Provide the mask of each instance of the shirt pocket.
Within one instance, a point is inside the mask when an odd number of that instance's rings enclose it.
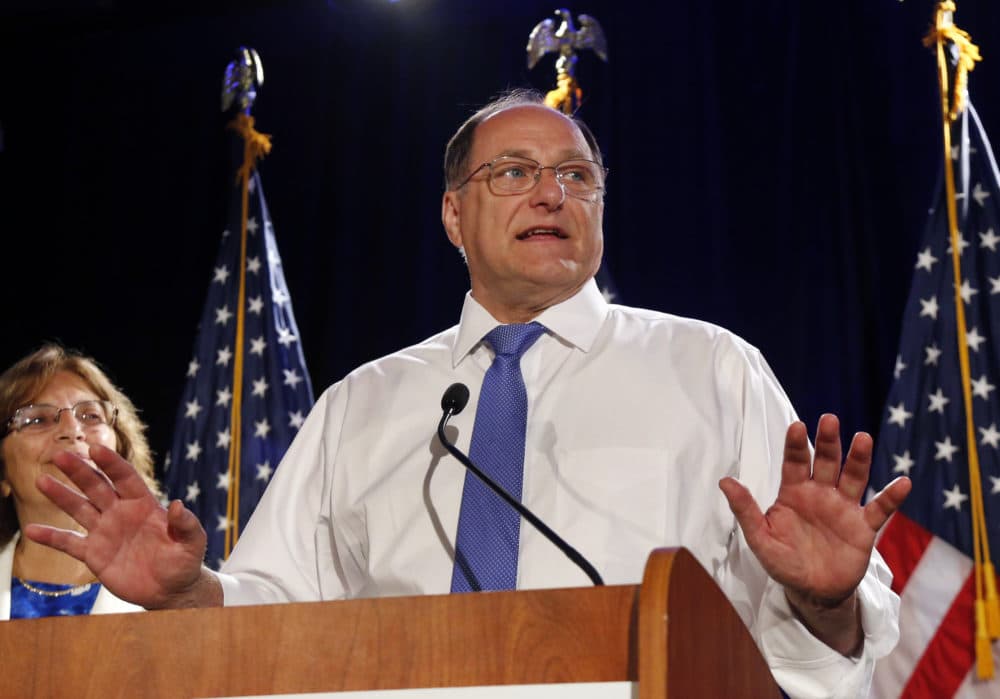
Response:
[[[556,480],[554,510],[559,529],[595,566],[609,584],[640,582],[646,559],[652,549],[671,544],[671,534],[667,531],[669,491],[669,456],[663,449],[602,447],[566,450],[559,456],[554,475]]]

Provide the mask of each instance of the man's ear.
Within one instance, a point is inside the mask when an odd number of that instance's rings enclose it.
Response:
[[[444,193],[442,201],[442,222],[449,239],[455,247],[461,248],[463,244],[462,239],[460,220],[460,214],[461,200],[458,192],[454,191],[448,191]]]

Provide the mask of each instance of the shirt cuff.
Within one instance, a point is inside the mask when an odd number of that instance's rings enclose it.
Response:
[[[286,601],[278,598],[273,595],[264,595],[262,587],[241,579],[233,575],[220,572],[214,573],[221,584],[223,592],[223,606],[236,606],[270,604]]]
[[[868,696],[875,660],[889,653],[898,641],[898,620],[899,598],[889,587],[891,575],[878,553],[873,552],[866,575],[857,589],[864,635],[862,654],[856,658],[845,657],[814,637],[792,612],[781,585],[772,580],[768,581],[757,626],[759,646],[778,684],[793,699],[854,699]]]

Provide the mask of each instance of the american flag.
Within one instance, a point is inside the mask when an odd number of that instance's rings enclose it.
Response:
[[[903,697],[917,699],[1000,697],[1000,679],[976,680],[973,559],[972,499],[957,329],[954,278],[943,175],[915,262],[912,286],[904,316],[900,345],[873,468],[872,486],[876,491],[897,476],[907,475],[913,480],[913,491],[882,533],[877,546],[894,573],[893,589],[901,596],[900,641],[896,649],[877,664],[871,696],[880,699]],[[958,289],[965,312],[973,417],[990,554],[995,559],[1000,553],[1000,317],[1000,181],[995,158],[975,110],[970,103],[951,129],[959,241],[961,282]],[[1000,667],[999,642],[991,645],[994,667]]]
[[[165,465],[165,484],[169,498],[181,499],[199,517],[208,535],[207,564],[218,569],[225,558],[229,492],[237,496],[239,531],[243,529],[278,464],[315,400],[259,174],[255,168],[248,182],[247,238],[245,265],[241,263],[242,192],[239,184],[234,190],[227,228],[223,233],[181,399],[177,413],[172,446]],[[234,387],[234,371],[237,359],[236,333],[241,267],[245,267],[244,340],[242,350],[242,386]],[[231,428],[233,400],[241,400],[240,459],[238,479],[230,476],[229,453],[234,446]]]

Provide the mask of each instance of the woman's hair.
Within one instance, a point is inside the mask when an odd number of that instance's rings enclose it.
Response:
[[[42,392],[57,373],[64,371],[77,375],[99,399],[110,401],[119,409],[113,428],[116,437],[116,451],[131,463],[155,495],[160,496],[159,487],[155,480],[152,454],[145,434],[146,426],[140,419],[133,402],[117,388],[94,360],[74,350],[67,349],[57,344],[47,344],[17,362],[0,375],[0,417],[4,432],[0,439],[7,437],[7,421],[17,409],[31,403]],[[5,545],[20,528],[12,497],[0,498],[0,545]],[[6,479],[6,466],[0,449],[0,480]]]

